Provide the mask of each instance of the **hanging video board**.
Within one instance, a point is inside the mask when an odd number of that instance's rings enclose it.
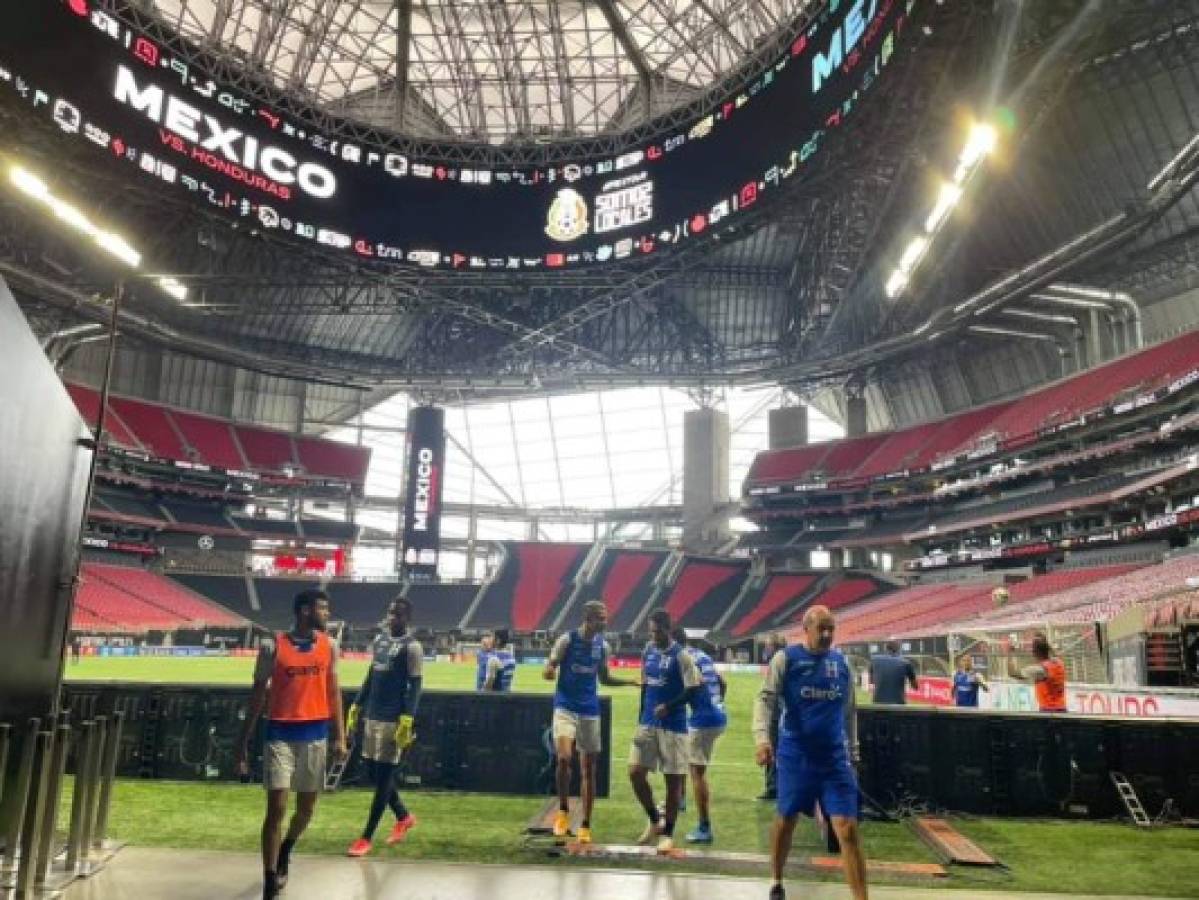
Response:
[[[918,0],[832,0],[780,59],[706,115],[651,143],[616,155],[536,168],[486,169],[413,158],[320,132],[211,77],[167,48],[134,31],[94,0],[46,0],[7,11],[0,33],[0,100],[21,105],[56,124],[67,141],[83,142],[126,163],[132,173],[193,197],[259,229],[281,232],[365,258],[447,269],[537,270],[600,264],[664,252],[719,227],[799,177],[825,140],[867,97],[894,54]]]

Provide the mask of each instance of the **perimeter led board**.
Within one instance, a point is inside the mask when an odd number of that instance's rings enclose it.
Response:
[[[895,52],[918,0],[832,0],[782,58],[696,121],[655,141],[609,158],[580,159],[564,165],[523,169],[477,169],[401,155],[382,146],[354,144],[307,126],[214,79],[167,48],[134,31],[94,0],[47,0],[8,11],[0,36],[0,102],[21,105],[60,129],[65,141],[81,142],[126,164],[132,174],[191,196],[261,229],[282,232],[365,258],[440,268],[530,270],[598,264],[661,253],[719,227],[802,175],[823,142],[864,101]]]

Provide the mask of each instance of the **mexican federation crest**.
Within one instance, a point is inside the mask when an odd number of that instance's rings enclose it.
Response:
[[[572,241],[588,232],[588,206],[582,195],[572,188],[566,188],[558,191],[549,209],[545,231],[548,236],[557,241],[565,242]]]

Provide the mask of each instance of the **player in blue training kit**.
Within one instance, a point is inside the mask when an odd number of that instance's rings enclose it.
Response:
[[[690,645],[684,628],[675,628],[672,637],[693,658],[704,689],[695,693],[690,704],[691,713],[688,719],[688,759],[698,816],[698,827],[686,836],[687,843],[711,843],[714,839],[710,817],[710,790],[707,779],[707,770],[712,762],[716,742],[726,730],[728,718],[723,705],[728,686],[717,670],[711,657],[701,649]]]
[[[989,688],[981,675],[973,670],[973,660],[969,654],[963,654],[960,659],[960,668],[953,676],[953,693],[956,707],[979,707],[979,689],[989,692]]]
[[[516,669],[516,658],[510,646],[509,633],[507,629],[499,629],[493,633],[492,649],[487,660],[480,691],[511,692]]]
[[[489,632],[481,638],[480,647],[476,659],[477,664],[475,690],[483,691],[489,664],[494,655],[494,636]]]
[[[629,777],[635,794],[650,820],[639,842],[645,844],[656,840],[659,853],[668,853],[673,850],[673,832],[683,791],[689,756],[686,706],[704,689],[693,659],[670,635],[671,616],[665,609],[655,609],[649,616],[651,640],[642,654],[642,695],[638,724],[633,737],[629,760]],[[647,776],[650,771],[662,771],[666,782],[666,798],[664,814],[659,814]]]
[[[773,754],[768,735],[771,716],[781,694],[783,709],[777,748],[778,794],[777,813],[772,832],[771,855],[773,882],[770,900],[784,899],[783,873],[799,813],[813,815],[817,802],[830,822],[840,843],[847,881],[854,900],[867,900],[865,864],[859,829],[859,791],[853,767],[857,754],[854,680],[849,666],[841,652],[831,649],[835,627],[833,616],[825,606],[812,606],[803,618],[805,642],[777,652],[770,662],[765,683],[755,706],[753,727],[759,766],[769,763]]]
[[[552,727],[556,759],[556,785],[560,806],[553,823],[554,837],[566,837],[569,827],[569,794],[573,755],[576,745],[580,756],[582,819],[577,837],[580,843],[591,843],[590,821],[595,795],[596,759],[601,750],[600,707],[597,683],[609,686],[634,686],[633,682],[612,678],[607,667],[612,650],[604,638],[604,628],[607,622],[607,609],[601,601],[593,600],[584,604],[582,626],[559,637],[552,648],[542,676],[547,680],[557,680]]]

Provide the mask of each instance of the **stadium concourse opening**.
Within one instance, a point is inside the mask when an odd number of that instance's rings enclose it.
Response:
[[[5,896],[350,898],[460,896],[727,897],[1199,896],[1199,281],[1199,0],[706,0],[437,0],[339,4],[313,0],[54,0],[0,13],[0,889]]]

